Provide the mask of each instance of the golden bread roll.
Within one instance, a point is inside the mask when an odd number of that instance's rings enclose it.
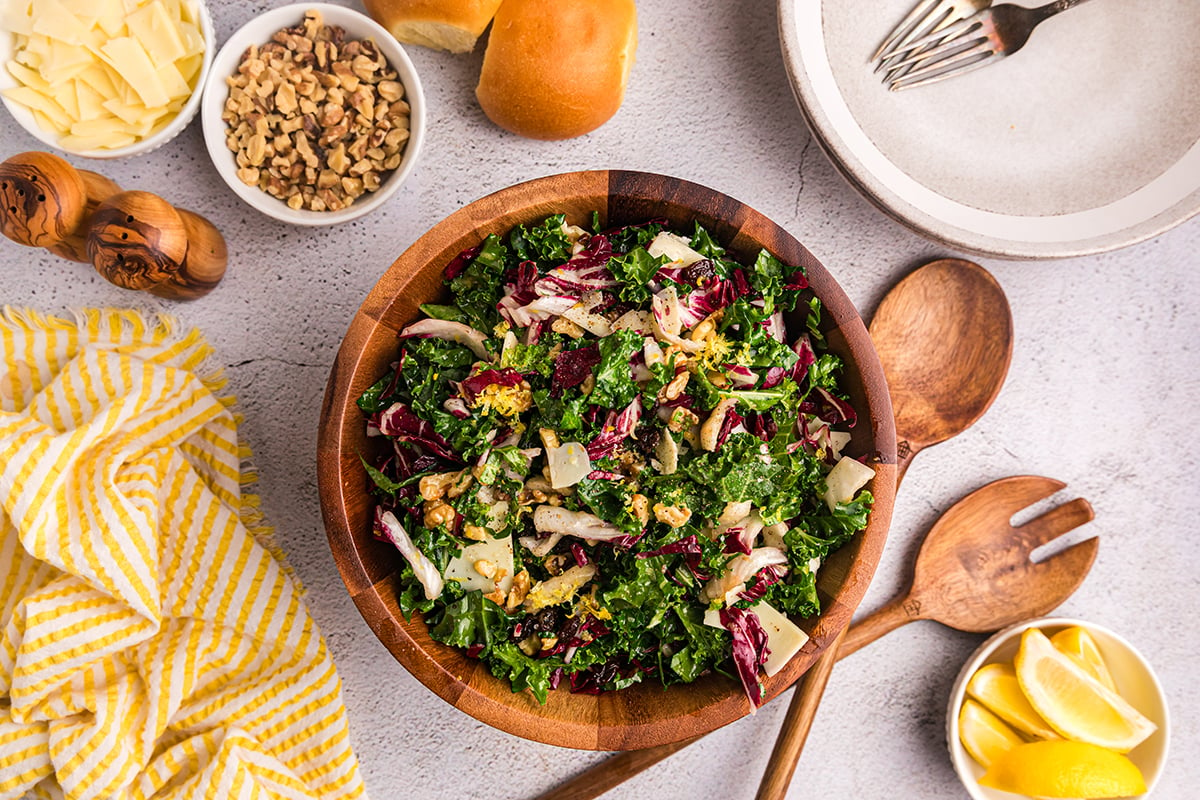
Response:
[[[484,112],[496,125],[523,136],[546,140],[571,138],[590,132],[608,120],[620,107],[637,46],[636,8],[633,0],[504,0],[494,19],[485,54],[476,95]]]
[[[363,0],[368,14],[392,33],[398,41],[458,53],[469,52],[494,16],[502,0]]]

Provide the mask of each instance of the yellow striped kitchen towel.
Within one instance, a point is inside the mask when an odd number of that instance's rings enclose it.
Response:
[[[269,542],[254,497],[243,493],[247,452],[239,446],[237,424],[219,374],[199,375],[211,350],[198,331],[180,332],[169,318],[147,319],[133,312],[88,311],[71,320],[6,309],[0,324],[0,800],[11,798],[352,798],[364,795],[335,667],[295,582]]]

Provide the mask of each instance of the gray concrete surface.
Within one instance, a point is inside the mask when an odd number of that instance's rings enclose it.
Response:
[[[158,153],[121,162],[74,163],[104,172],[125,187],[152,190],[215,221],[228,239],[232,255],[228,277],[212,295],[189,305],[118,290],[87,268],[0,240],[0,302],[54,312],[82,306],[125,306],[166,311],[208,333],[245,413],[244,437],[257,453],[264,506],[309,593],[309,603],[339,666],[356,748],[373,798],[518,798],[536,796],[604,756],[529,743],[480,724],[429,693],[385,651],[359,616],[336,573],[320,519],[314,464],[317,422],[328,369],[354,311],[389,263],[432,224],[470,200],[524,179],[582,168],[630,168],[677,175],[732,194],[778,221],[826,263],[867,319],[890,284],[923,261],[957,253],[915,235],[878,211],[842,180],[813,140],[792,98],[778,47],[774,2],[643,0],[639,56],[625,104],[608,126],[577,140],[549,144],[521,139],[492,127],[472,97],[482,53],[456,56],[408,48],[426,86],[430,122],[425,156],[408,183],[380,212],[331,230],[290,228],[244,207],[219,179],[204,149],[198,121]],[[1061,612],[1104,624],[1128,637],[1156,666],[1174,714],[1172,755],[1155,797],[1182,798],[1200,783],[1199,751],[1196,611],[1200,606],[1196,475],[1200,433],[1200,276],[1200,220],[1194,219],[1151,241],[1100,256],[1026,264],[977,258],[999,279],[1013,306],[1016,340],[1010,378],[991,411],[964,436],[918,456],[897,503],[891,539],[861,611],[874,610],[903,587],[917,538],[951,502],[990,480],[1023,472],[1057,477],[1093,503],[1103,544],[1092,574]],[[956,670],[982,638],[918,622],[846,660],[834,673],[789,797],[965,798],[945,752],[944,707]],[[721,730],[610,794],[614,798],[752,798],[784,713],[786,699]],[[221,40],[270,3],[214,0],[211,6]],[[6,115],[0,115],[0,155],[40,148]]]

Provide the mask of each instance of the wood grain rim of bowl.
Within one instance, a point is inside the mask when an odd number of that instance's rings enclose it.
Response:
[[[803,674],[850,619],[866,591],[882,552],[891,516],[896,482],[896,442],[892,412],[883,372],[866,329],[853,304],[817,259],[785,230],[740,201],[697,184],[657,174],[596,169],[539,178],[492,193],[452,213],[416,241],[385,272],[353,318],[332,368],[323,404],[318,441],[319,494],[330,547],[345,584],[361,614],[382,643],[409,672],[449,704],[492,726],[522,738],[570,748],[611,751],[646,748],[708,733],[751,712],[739,682],[717,674],[665,689],[652,679],[621,691],[592,695],[553,691],[543,706],[527,693],[513,693],[507,681],[493,677],[483,663],[431,639],[419,613],[405,620],[397,604],[399,553],[372,535],[373,500],[359,455],[372,452],[364,418],[354,401],[385,372],[400,353],[396,333],[419,315],[419,304],[445,295],[441,271],[454,256],[493,233],[503,235],[517,225],[564,212],[572,223],[588,226],[595,210],[603,228],[665,217],[673,226],[689,229],[694,219],[705,225],[717,240],[744,259],[764,247],[787,264],[805,267],[812,290],[824,303],[823,328],[831,350],[846,360],[843,381],[859,416],[847,453],[872,456],[877,474],[869,487],[876,498],[867,529],[826,561],[819,574],[818,589],[824,611],[818,618],[796,621],[812,638],[777,675],[763,680],[764,700],[777,696]]]

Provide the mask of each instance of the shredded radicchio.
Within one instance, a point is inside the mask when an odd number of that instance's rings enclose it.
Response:
[[[459,276],[479,254],[482,249],[482,245],[478,245],[464,250],[449,263],[445,268],[443,274],[444,280],[448,282]]]
[[[809,337],[806,333],[796,341],[792,348],[798,359],[792,370],[792,378],[798,385],[802,385],[808,373],[809,367],[817,360]]]
[[[626,408],[618,414],[610,410],[600,433],[587,446],[588,457],[593,461],[612,454],[619,444],[634,432],[641,415],[642,406],[640,397],[635,397]]]
[[[743,424],[747,431],[768,443],[774,438],[778,431],[778,425],[771,414],[763,412],[750,411],[743,420]]]
[[[790,277],[784,288],[794,290],[802,290],[809,287],[809,282],[806,275],[802,269],[797,269]]]
[[[813,393],[803,402],[799,406],[799,412],[812,414],[831,425],[846,422],[849,427],[853,427],[856,422],[857,416],[853,407],[846,401],[833,395],[822,387],[814,387]]]
[[[506,367],[498,370],[494,369],[484,370],[464,380],[461,384],[461,389],[468,402],[473,402],[488,386],[497,385],[504,387],[519,386],[525,378],[515,370]]]
[[[761,687],[758,681],[758,669],[766,660],[770,652],[767,634],[756,614],[750,611],[735,607],[728,607],[720,609],[720,620],[723,627],[732,634],[732,653],[736,668],[749,701],[752,712],[762,704]]]
[[[717,440],[717,449],[719,450],[736,427],[743,424],[744,420],[742,416],[737,413],[735,409],[731,408],[727,411],[722,423],[721,428]]]
[[[419,445],[437,456],[461,464],[461,458],[455,453],[447,440],[437,433],[432,424],[416,415],[404,404],[399,402],[373,416],[372,421],[381,432],[398,440]]]
[[[702,547],[696,535],[692,534],[654,550],[637,553],[636,557],[640,559],[663,555],[679,554],[684,556],[684,561],[697,579],[701,581],[708,581],[711,576],[701,572],[699,568],[703,552]]]
[[[756,603],[765,595],[770,587],[781,580],[787,573],[787,567],[783,565],[770,565],[760,570],[751,586],[739,594],[738,600]]]

